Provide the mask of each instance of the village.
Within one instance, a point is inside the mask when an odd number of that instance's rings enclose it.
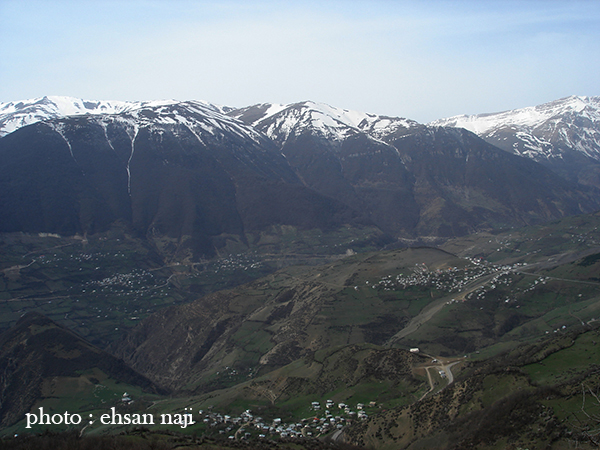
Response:
[[[409,275],[400,274],[396,275],[387,275],[377,282],[371,285],[373,289],[395,290],[404,289],[411,287],[425,287],[434,288],[440,291],[449,293],[460,292],[466,285],[488,275],[497,274],[492,280],[492,284],[498,282],[502,276],[513,272],[526,265],[525,263],[517,263],[510,265],[495,265],[481,260],[477,258],[465,258],[472,264],[464,268],[452,267],[445,269],[429,270],[426,264],[416,264]],[[365,284],[369,284],[368,280]]]
[[[371,402],[367,405],[360,403],[356,404],[354,410],[348,405],[344,403],[336,403],[332,400],[328,400],[322,404],[318,401],[313,401],[309,407],[313,415],[295,422],[286,423],[280,418],[276,418],[271,421],[265,420],[261,417],[253,415],[251,410],[247,410],[236,416],[218,413],[212,410],[200,410],[199,413],[202,423],[211,429],[218,430],[219,435],[226,435],[228,439],[233,440],[280,438],[286,439],[293,438],[317,438],[325,435],[330,432],[341,429],[354,421],[367,419],[366,408],[373,408],[377,406],[375,402]]]

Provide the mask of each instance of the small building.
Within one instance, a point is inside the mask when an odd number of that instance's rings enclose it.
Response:
[[[409,351],[412,353],[418,353],[420,352],[419,348],[411,348]]]

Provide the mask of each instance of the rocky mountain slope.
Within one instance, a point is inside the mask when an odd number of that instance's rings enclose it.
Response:
[[[278,416],[296,424],[304,417],[320,423],[331,422],[324,411],[310,410],[312,400],[350,404],[355,414],[357,404],[374,402],[362,420],[339,408],[328,414],[359,422],[356,427],[345,428],[344,435],[350,442],[376,448],[400,448],[437,445],[452,448],[515,446],[531,448],[589,438],[592,424],[581,411],[581,384],[597,393],[597,368],[594,362],[599,293],[600,242],[598,238],[599,214],[577,216],[537,227],[473,235],[448,241],[444,249],[414,248],[351,255],[320,267],[288,267],[249,284],[205,296],[192,303],[173,306],[153,314],[110,349],[154,383],[176,389],[178,396],[139,401],[137,384],[117,384],[119,371],[108,377],[102,351],[88,353],[73,333],[58,332],[52,322],[28,316],[1,338],[3,376],[12,392],[41,372],[53,375],[42,384],[40,401],[59,410],[87,410],[99,401],[97,384],[136,393],[136,410],[158,414],[190,407],[233,415],[249,409],[271,421]],[[476,361],[508,350],[511,354],[482,362]],[[586,414],[596,414],[594,403],[587,402]],[[520,343],[540,342],[524,351]],[[97,405],[94,414],[107,409],[107,404]],[[419,346],[419,355],[407,350]],[[36,393],[34,384],[27,392]]]
[[[411,120],[359,113],[312,102],[305,102],[289,105],[258,105],[227,113],[263,132],[273,140],[304,183],[318,192],[340,200],[355,209],[365,212],[372,221],[389,233],[407,236],[449,236],[466,234],[479,229],[530,224],[573,213],[579,209],[596,208],[596,197],[579,189],[525,158],[514,157],[484,142],[465,130],[421,125]],[[580,200],[567,192],[583,194]]]
[[[111,350],[137,370],[169,388],[203,392],[228,385],[228,377],[222,367],[228,366],[244,374],[264,374],[326,349],[351,344],[387,345],[397,333],[410,323],[415,313],[434,300],[444,303],[454,296],[453,292],[467,274],[478,272],[477,266],[466,259],[460,259],[444,251],[431,248],[418,248],[372,254],[368,253],[345,258],[337,262],[318,267],[291,267],[244,286],[204,296],[196,302],[168,308],[147,318]],[[472,351],[475,347],[465,349],[446,336],[445,352]],[[493,342],[512,328],[505,327],[488,342]],[[486,279],[492,274],[484,270],[480,275]],[[404,348],[413,345],[395,342]],[[419,270],[424,266],[429,267],[425,273]],[[436,341],[435,350],[440,351]]]
[[[434,121],[429,125],[465,128],[475,133],[490,143],[506,151],[533,159],[551,169],[565,178],[595,187],[600,187],[600,97],[588,97],[572,96],[541,105],[502,112],[473,115],[463,115]]]
[[[361,215],[337,201],[323,196],[304,186],[269,139],[253,129],[200,103],[184,102],[147,106],[118,114],[75,116],[41,122],[20,129],[0,139],[0,152],[3,162],[0,172],[0,231],[51,232],[67,235],[92,233],[108,229],[116,220],[129,224],[137,234],[163,240],[182,258],[192,254],[210,256],[231,241],[247,246],[252,233],[276,225],[328,229],[355,222]]]
[[[598,338],[600,243],[597,232],[599,214],[569,218],[546,225],[498,233],[483,233],[449,241],[445,247],[461,256],[440,249],[416,248],[356,255],[317,268],[290,267],[258,281],[152,315],[113,349],[135,368],[157,382],[181,391],[201,409],[212,405],[217,409],[250,408],[275,414],[322,415],[307,409],[311,401],[330,399],[348,404],[373,401],[377,406],[369,410],[368,417],[343,430],[346,441],[369,448],[497,448],[501,446],[540,448],[577,439],[583,445],[593,445],[594,416],[600,407],[592,399],[598,392],[598,368],[594,359]],[[582,387],[591,391],[582,411]],[[407,351],[419,346],[420,354]]]
[[[127,224],[139,235],[147,237],[180,258],[214,255],[225,248],[250,248],[262,233],[274,226],[329,230],[348,225],[355,227],[372,226],[394,238],[432,240],[471,233],[477,230],[526,225],[599,209],[600,201],[594,190],[564,179],[527,158],[507,154],[465,130],[422,125],[410,120],[359,113],[311,102],[288,105],[258,105],[234,111],[201,102],[90,102],[66,98],[46,98],[34,101],[2,105],[5,131],[41,117],[46,119],[17,129],[0,139],[0,213],[0,231],[51,232],[67,235],[96,233],[107,229],[118,220]]]
[[[430,248],[418,248],[354,255],[320,267],[290,267],[246,285],[209,295],[186,305],[174,306],[149,317],[112,349],[138,371],[171,388],[201,392],[228,385],[229,380],[222,367],[228,366],[246,374],[262,374],[329,348],[351,344],[365,344],[404,348],[419,347],[430,354],[445,356],[463,355],[486,349],[491,353],[593,320],[597,317],[600,243],[597,238],[600,215],[570,217],[554,224],[491,235],[486,233],[450,241],[445,247],[453,252]]]
[[[597,428],[600,404],[597,400],[599,367],[592,361],[600,336],[598,325],[552,337],[534,345],[524,345],[497,357],[466,364],[457,380],[438,394],[408,405],[390,409],[345,429],[345,440],[368,448],[391,449],[436,448],[440,449],[495,448],[567,448],[572,445],[588,449],[598,448]]]

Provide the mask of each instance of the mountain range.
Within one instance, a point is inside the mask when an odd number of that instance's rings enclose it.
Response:
[[[384,242],[399,239],[434,241],[486,229],[527,225],[599,209],[600,200],[594,183],[584,183],[583,176],[574,177],[537,162],[531,153],[512,154],[462,128],[422,124],[406,119],[354,112],[309,101],[287,105],[262,104],[239,109],[214,106],[205,102],[94,102],[59,96],[0,105],[0,152],[3,162],[0,172],[0,231],[51,232],[66,235],[93,233],[106,230],[117,221],[127,224],[136,234],[158,241],[175,255],[212,256],[228,246],[250,248],[265,231],[281,225],[302,229],[332,230],[345,226],[377,230]],[[576,110],[563,105],[562,115],[575,122]],[[577,160],[596,157],[588,144]],[[593,98],[582,113],[592,118]],[[586,143],[595,135],[585,128]],[[582,171],[594,169],[589,163]]]
[[[260,104],[242,108],[221,107],[198,101],[108,102],[48,97],[0,105],[0,350],[0,426],[5,434],[21,433],[26,411],[79,411],[86,420],[110,409],[159,415],[183,410],[206,415],[191,430],[192,448],[204,448],[196,433],[235,444],[247,436],[270,447],[272,438],[328,434],[349,444],[379,448],[566,448],[572,443],[597,447],[598,377],[597,355],[600,267],[600,197],[594,176],[597,161],[597,98],[572,97],[529,109],[421,124],[411,120],[356,112],[309,101],[286,105]],[[75,432],[132,432],[95,422]],[[148,429],[134,430],[146,440]],[[164,434],[174,446],[179,438]]]
[[[92,233],[108,229],[114,221],[122,221],[142,236],[158,236],[175,241],[176,253],[184,255],[190,249],[201,255],[214,255],[215,249],[224,247],[227,239],[246,242],[249,232],[276,224],[327,229],[341,223],[352,223],[359,214],[335,200],[321,196],[304,186],[271,141],[263,135],[242,123],[197,102],[167,103],[115,114],[70,116],[32,124],[3,137],[0,144],[3,161],[0,177],[2,189],[0,231],[51,232],[67,235]]]

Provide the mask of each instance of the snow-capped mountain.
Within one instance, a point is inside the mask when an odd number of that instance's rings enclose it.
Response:
[[[304,186],[272,141],[262,133],[202,102],[148,102],[135,108],[103,114],[79,114],[41,121],[18,129],[0,138],[0,232],[49,230],[64,235],[101,232],[117,221],[128,224],[137,234],[174,240],[177,244],[173,249],[182,254],[211,255],[226,242],[220,235],[237,237],[243,242],[249,234],[274,225],[325,228],[334,224],[351,223],[359,214],[336,200],[324,197]]]
[[[94,102],[62,97],[1,104],[4,135],[0,140],[0,231],[55,232],[60,234],[93,233],[107,229],[118,220],[142,235],[177,240],[176,250],[211,256],[227,243],[226,235],[245,245],[270,226],[289,225],[303,229],[335,229],[345,224],[372,227],[389,236],[411,238],[456,236],[490,228],[525,225],[596,210],[600,201],[589,189],[563,179],[529,158],[513,155],[460,128],[423,125],[411,120],[357,112],[308,101],[286,105],[264,104],[233,110],[198,101]]]
[[[287,105],[260,104],[227,113],[264,133],[276,143],[288,162],[307,186],[322,194],[342,201],[356,210],[366,213],[367,217],[387,232],[436,236],[464,234],[482,227],[511,222],[517,215],[521,224],[535,222],[556,206],[548,203],[542,208],[529,198],[531,193],[557,189],[551,196],[562,197],[570,188],[558,178],[552,187],[546,185],[551,174],[528,159],[510,155],[478,138],[470,132],[454,128],[423,125],[411,120],[350,111],[315,102],[303,102]],[[550,214],[562,214],[575,205],[563,204]],[[506,213],[509,209],[516,213],[508,222]]]
[[[121,101],[101,101],[85,100],[72,97],[60,96],[46,96],[41,98],[4,103],[0,103],[0,137],[12,132],[21,127],[37,122],[69,116],[115,114],[131,111],[138,109],[180,103],[175,100],[133,102]],[[197,100],[196,104],[203,105],[207,108],[219,112],[224,112],[228,109]]]
[[[133,103],[117,101],[88,101],[70,97],[52,96],[47,96],[42,98],[14,102],[0,103],[0,136],[3,136],[21,127],[41,121],[74,115],[97,114],[113,114],[122,112],[133,107]]]
[[[507,151],[532,159],[545,165],[566,178],[590,185],[600,187],[600,97],[590,97],[572,96],[541,105],[497,113],[459,116],[434,121],[429,125],[460,127],[472,131],[487,141]]]
[[[374,138],[380,139],[399,130],[407,130],[419,126],[417,122],[408,119],[387,117],[374,114],[359,112],[330,106],[326,104],[309,101],[285,105],[277,104],[261,104],[230,111],[229,115],[237,118],[259,129],[272,139],[282,144],[291,136],[297,136],[307,130],[318,133],[323,137],[338,142],[358,133],[365,133]]]

